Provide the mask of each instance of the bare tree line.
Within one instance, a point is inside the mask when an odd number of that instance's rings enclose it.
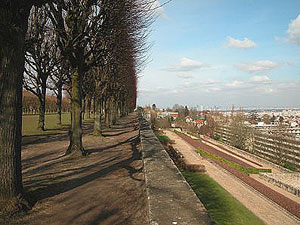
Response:
[[[22,93],[23,87],[37,97],[39,101],[39,128],[44,131],[45,127],[46,96],[48,88],[57,98],[58,123],[61,123],[62,97],[64,90],[69,93],[71,100],[71,119],[70,144],[65,153],[75,156],[81,156],[87,154],[82,145],[82,118],[85,106],[90,108],[93,101],[95,108],[94,134],[101,135],[103,125],[109,126],[115,123],[119,117],[124,116],[135,109],[137,93],[137,75],[142,68],[146,59],[145,54],[150,46],[146,42],[149,32],[149,27],[154,20],[153,1],[149,0],[40,0],[2,0],[0,6],[0,169],[0,204],[4,208],[7,202],[14,203],[12,208],[22,209],[26,204],[23,195],[21,168],[21,151]]]

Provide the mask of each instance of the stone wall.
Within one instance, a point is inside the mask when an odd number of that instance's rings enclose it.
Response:
[[[146,180],[147,193],[149,201],[149,216],[151,225],[163,225],[167,224],[190,225],[213,224],[206,210],[182,175],[152,131],[148,122],[143,117],[140,121],[140,134],[145,176]]]

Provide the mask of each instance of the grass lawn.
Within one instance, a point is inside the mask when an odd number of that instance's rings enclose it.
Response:
[[[47,114],[45,117],[45,125],[46,131],[41,131],[37,129],[38,125],[38,120],[39,116],[37,115],[23,115],[22,120],[22,134],[23,136],[32,135],[47,134],[55,132],[56,133],[63,128],[69,126],[71,122],[71,118],[70,113],[65,113],[63,114],[62,115],[62,126],[57,125],[57,115],[55,114]]]
[[[187,172],[182,172],[182,173],[207,210],[212,218],[216,224],[221,225],[258,225],[265,224],[242,204],[232,196],[227,191],[211,178],[205,174],[199,174]]]
[[[38,120],[39,116],[37,115],[23,115],[22,120],[22,134],[23,136],[34,135],[39,135],[64,132],[63,131],[64,128],[68,128],[71,122],[71,114],[69,113],[63,113],[62,116],[62,125],[57,125],[57,114],[47,114],[45,117],[45,125],[46,131],[41,131],[37,129],[38,125]],[[88,119],[83,121],[83,123],[93,122],[93,119]]]

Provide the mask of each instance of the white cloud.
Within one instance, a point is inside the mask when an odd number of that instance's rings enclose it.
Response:
[[[280,66],[281,65],[277,63],[269,60],[262,60],[252,63],[241,63],[237,65],[238,68],[247,72],[253,74],[265,73],[270,71]]]
[[[274,89],[270,88],[267,88],[264,90],[266,94],[270,94],[274,93]]]
[[[215,80],[210,78],[205,81],[203,82],[206,84],[216,84],[220,82],[217,80]]]
[[[254,82],[263,83],[267,83],[271,81],[271,79],[267,76],[253,76],[250,80]]]
[[[247,38],[242,39],[244,40],[235,39],[229,36],[228,38],[227,36],[227,45],[226,43],[225,47],[230,48],[244,49],[253,48],[257,46],[257,44],[253,41]]]
[[[215,92],[223,90],[222,89],[218,87],[211,87],[213,88],[208,88],[207,91],[210,92]]]
[[[181,72],[186,71],[184,72],[196,70],[202,68],[206,66],[204,63],[194,60],[191,59],[186,57],[182,57],[184,58],[181,58],[179,64],[171,67],[165,70],[175,72]]]
[[[187,70],[187,71],[200,68],[204,66],[204,64],[198,61],[193,60],[185,57],[181,58],[180,61],[179,68],[183,70]]]
[[[290,36],[287,40],[292,43],[299,45],[300,45],[300,13],[297,18],[290,23],[288,28],[287,32]]]
[[[179,78],[188,79],[194,78],[195,77],[189,74],[179,74],[177,75]]]
[[[230,87],[240,87],[244,85],[244,82],[242,81],[238,81],[236,80],[230,83],[225,84]]]

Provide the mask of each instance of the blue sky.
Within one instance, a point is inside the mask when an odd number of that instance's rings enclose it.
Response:
[[[141,74],[139,74],[138,105],[155,104],[161,108],[171,107],[176,103],[191,106],[202,105],[208,107],[218,106],[222,108],[230,108],[232,104],[244,107],[300,107],[300,0],[242,0],[184,0],[175,0],[156,11],[159,16],[153,25],[150,40],[154,45],[149,52],[149,62]],[[162,3],[167,0],[160,0],[157,4]]]

